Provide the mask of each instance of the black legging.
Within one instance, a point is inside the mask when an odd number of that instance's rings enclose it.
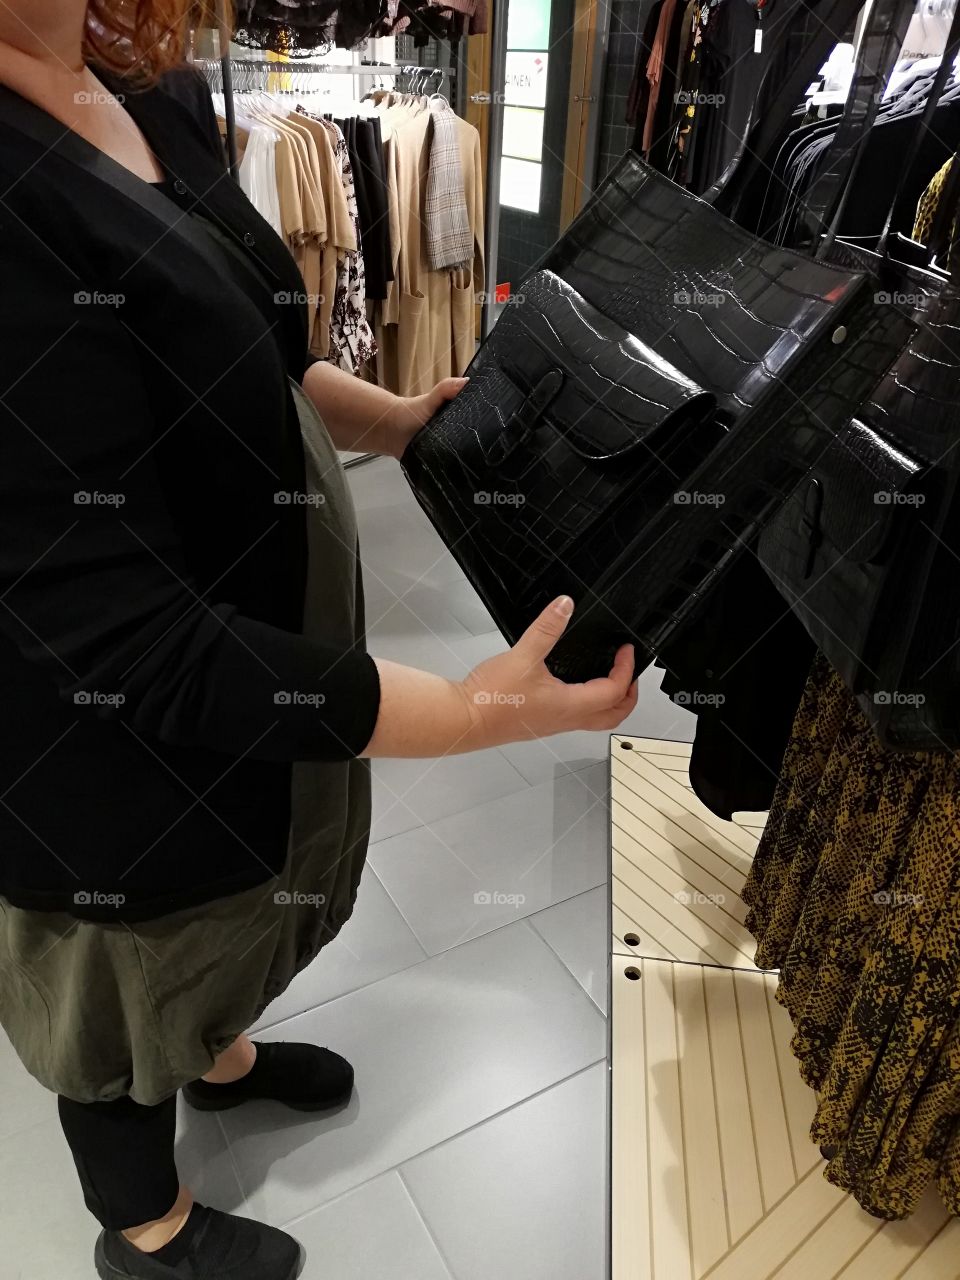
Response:
[[[156,1106],[142,1106],[126,1096],[110,1102],[83,1104],[58,1096],[60,1122],[75,1161],[88,1210],[109,1230],[122,1230],[164,1217],[173,1208],[179,1193],[179,1179],[175,1163],[176,1099],[176,1094]]]

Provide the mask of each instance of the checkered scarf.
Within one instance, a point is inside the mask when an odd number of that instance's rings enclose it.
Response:
[[[425,225],[430,268],[435,270],[452,269],[471,266],[474,254],[474,236],[466,206],[460,147],[457,134],[457,117],[445,99],[432,99],[430,105],[432,120],[432,133],[425,208]]]

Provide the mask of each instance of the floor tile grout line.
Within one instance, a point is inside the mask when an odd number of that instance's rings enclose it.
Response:
[[[525,917],[524,921],[537,939],[545,945],[563,970],[572,980],[576,985],[577,989],[600,1014],[602,1018],[606,1021],[608,1014],[593,997],[557,950],[533,923],[534,917]],[[604,948],[604,976],[606,976],[606,948]]]
[[[522,787],[501,796],[496,796],[445,816],[419,822],[406,830],[370,840],[370,850],[388,842],[424,829],[430,832],[435,825],[473,814],[476,810],[508,800],[524,793]],[[557,782],[567,777],[573,777],[599,765],[606,765],[607,761],[602,757],[595,761],[590,762],[575,770],[568,770],[554,778],[534,783],[527,780],[517,767],[510,761],[504,757],[525,784],[527,792],[546,786],[556,787]],[[609,799],[609,789],[605,788],[602,795],[588,787],[595,800]],[[501,753],[500,748],[491,748]]]
[[[307,1211],[280,1224],[283,1229],[287,1229],[384,1176],[399,1171],[406,1166],[498,1119],[503,1117],[584,1074],[601,1064],[606,1065],[607,1058],[605,1053],[601,1057],[588,1062],[574,1071],[548,1084],[526,1096],[431,1145],[378,1172]]]
[[[442,1247],[439,1239],[430,1224],[425,1211],[417,1201],[412,1189],[403,1175],[403,1166],[397,1166],[396,1174],[412,1207],[429,1239],[433,1244],[450,1280],[457,1280],[455,1268]]]
[[[239,1165],[234,1152],[223,1121],[222,1115],[218,1113],[215,1117],[224,1145],[241,1199],[240,1203],[245,1203],[250,1199],[244,1185]]]
[[[453,946],[434,953],[427,953],[416,961],[335,996],[273,1022],[258,1027],[258,1033],[262,1031],[273,1030],[295,1019],[331,1006],[341,1000],[406,973],[430,961],[453,954],[461,948],[491,936],[500,931],[531,920],[534,916],[553,909],[606,886],[606,881],[588,887],[537,910],[529,915],[507,920],[494,928],[472,938],[467,938]],[[385,891],[422,950],[426,951],[420,939],[384,885]],[[542,939],[541,934],[536,930],[536,935]]]

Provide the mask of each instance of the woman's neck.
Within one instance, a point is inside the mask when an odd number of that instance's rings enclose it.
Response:
[[[0,77],[7,68],[19,73],[32,68],[33,73],[58,78],[75,77],[84,71],[83,40],[88,0],[51,0],[40,5],[34,0],[4,0],[0,7]]]

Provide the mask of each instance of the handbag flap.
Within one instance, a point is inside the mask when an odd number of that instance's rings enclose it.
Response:
[[[861,563],[879,559],[886,550],[898,516],[906,509],[922,505],[924,498],[914,483],[922,469],[921,464],[895,447],[859,419],[853,419],[824,452],[810,476],[820,484],[823,497],[818,522],[831,543],[848,559]],[[801,484],[799,494],[804,495],[806,486]]]
[[[671,433],[683,421],[701,421],[716,409],[715,399],[633,335],[602,314],[556,274],[543,269],[530,277],[511,301],[476,360],[472,372],[493,361],[528,397],[503,430],[503,438],[480,442],[491,465],[497,465],[510,450],[510,440],[527,434],[544,418],[579,455],[594,460],[614,459],[635,448],[657,449],[656,434]]]

